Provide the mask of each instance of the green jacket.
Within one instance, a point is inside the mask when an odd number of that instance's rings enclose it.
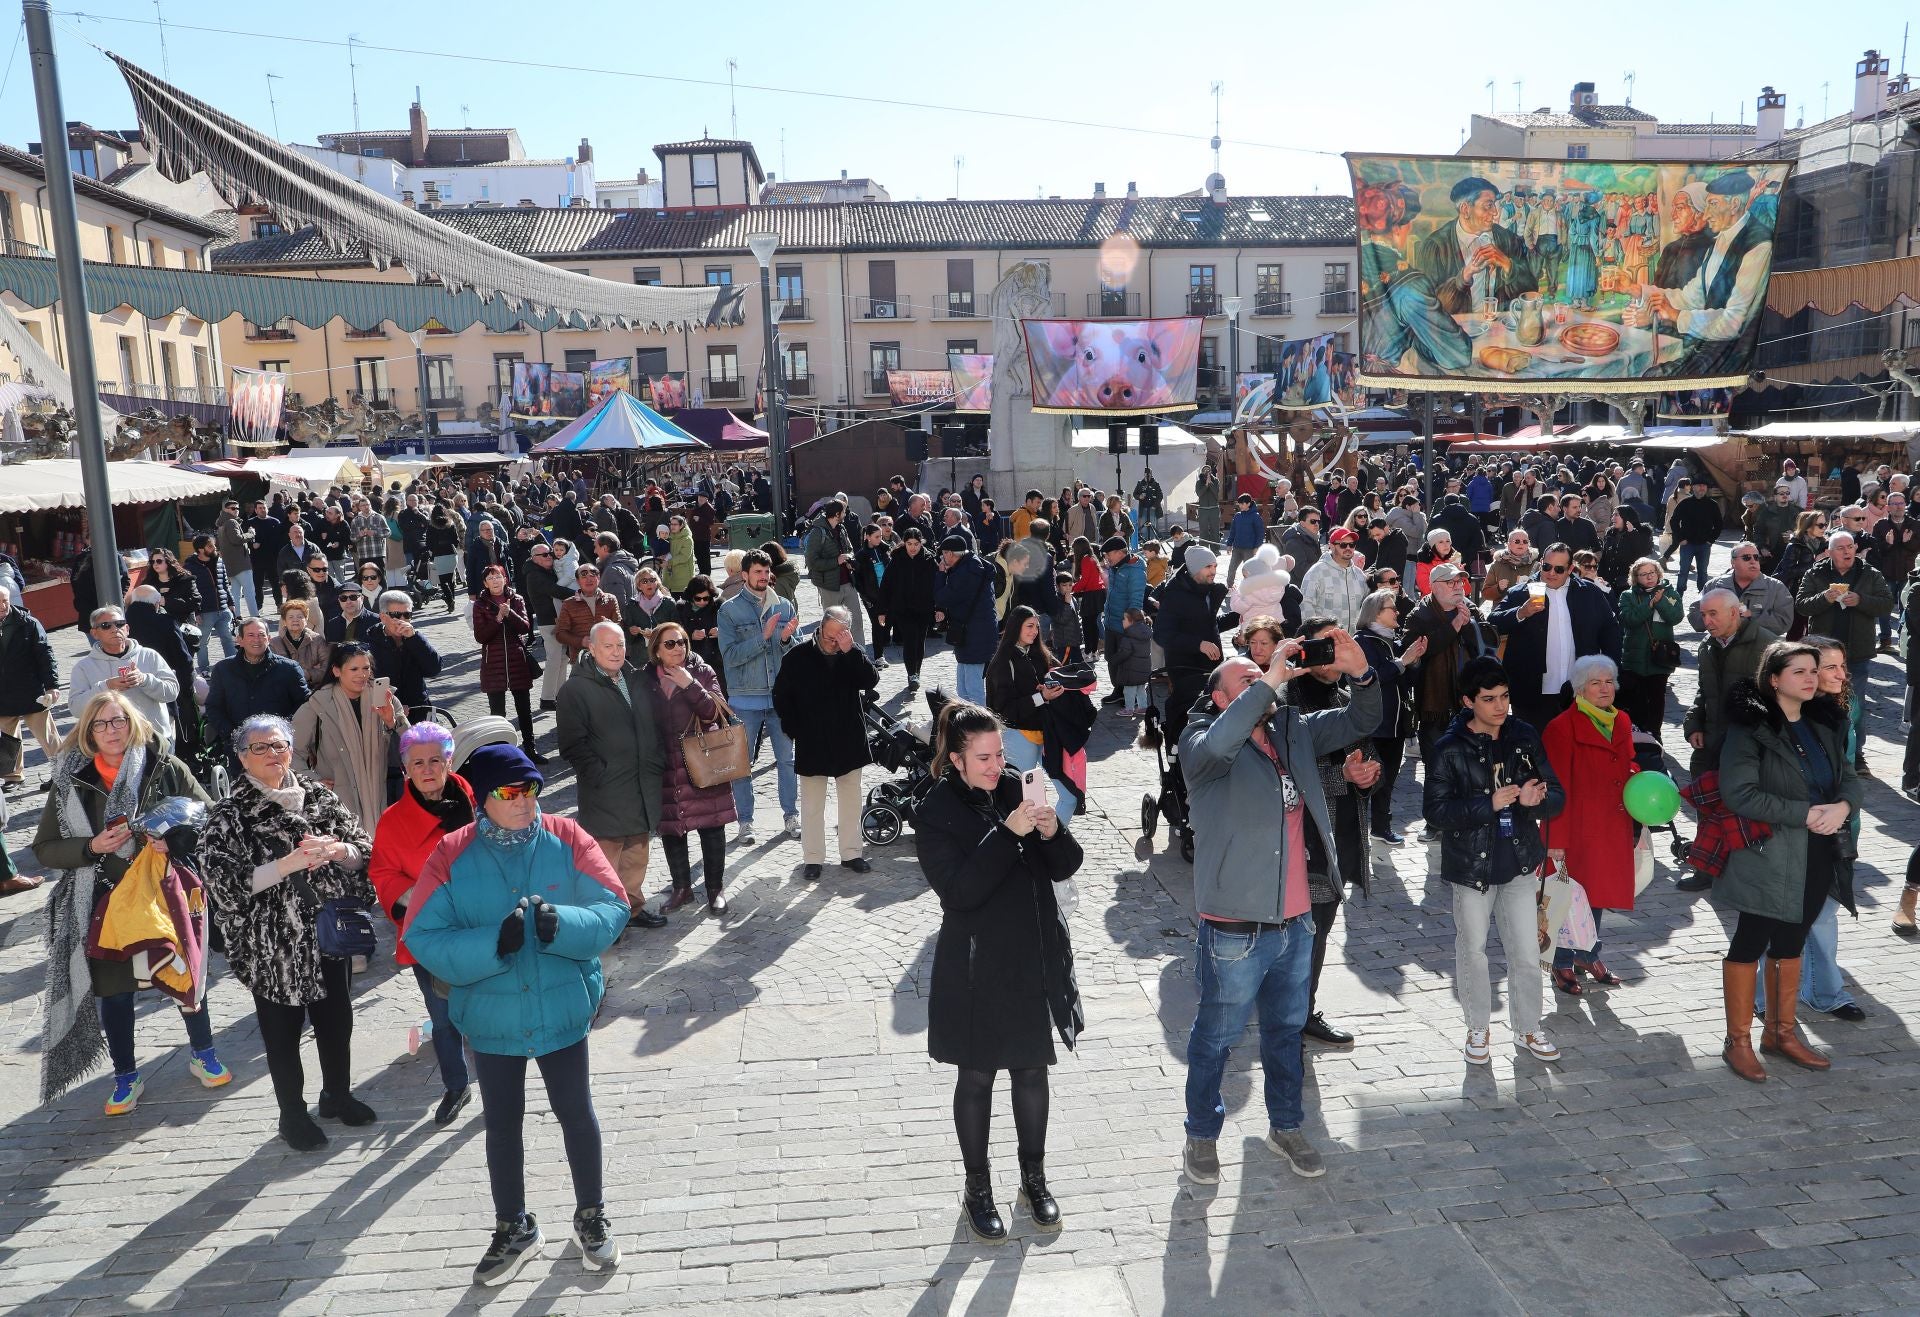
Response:
[[[1796,611],[1808,619],[1808,634],[1834,637],[1845,644],[1850,663],[1870,659],[1877,651],[1877,618],[1894,611],[1896,602],[1892,589],[1880,571],[1856,557],[1852,570],[1842,575],[1830,561],[1816,563],[1803,574],[1796,598]],[[1825,593],[1829,586],[1844,582],[1860,599],[1851,609],[1829,601]]]
[[[630,698],[625,698],[588,654],[578,663],[557,695],[557,740],[560,753],[577,772],[577,820],[595,839],[629,837],[654,833],[662,816],[662,785],[667,763],[665,748],[654,720],[653,705],[642,672],[630,666],[623,671]]]
[[[1808,835],[1805,818],[1812,802],[1793,736],[1780,715],[1762,699],[1755,681],[1738,682],[1728,696],[1728,728],[1720,765],[1719,787],[1722,803],[1735,815],[1767,823],[1772,834],[1759,844],[1734,851],[1712,889],[1713,901],[1737,911],[1798,923],[1804,915],[1804,882],[1827,882],[1831,894],[1852,910],[1851,861],[1856,851],[1851,827],[1833,834],[1839,854],[1831,874],[1808,875]],[[1806,703],[1802,711],[1837,774],[1835,799],[1847,801],[1857,817],[1864,793],[1847,750],[1847,709],[1827,696]]]
[[[1679,596],[1670,583],[1663,581],[1664,593],[1658,604],[1653,603],[1652,592],[1635,585],[1619,597],[1618,613],[1622,631],[1622,671],[1645,676],[1664,676],[1670,674],[1674,665],[1654,662],[1651,651],[1653,640],[1670,641],[1674,640],[1674,626],[1681,620],[1683,607]]]
[[[1776,560],[1794,534],[1801,508],[1791,501],[1783,506],[1769,499],[1756,512],[1752,529],[1753,540],[1768,560]]]
[[[1743,619],[1734,639],[1724,646],[1710,635],[1700,643],[1698,669],[1699,680],[1696,697],[1685,718],[1682,730],[1689,736],[1697,732],[1704,736],[1704,745],[1693,753],[1690,769],[1695,775],[1719,766],[1727,726],[1725,708],[1727,692],[1739,681],[1756,675],[1762,655],[1778,638],[1750,617]]]
[[[854,552],[843,516],[839,524],[831,524],[824,518],[816,522],[806,538],[803,552],[808,578],[817,589],[838,589],[841,584],[841,555]]]

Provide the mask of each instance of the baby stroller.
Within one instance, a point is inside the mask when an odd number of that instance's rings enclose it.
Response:
[[[862,713],[873,763],[896,775],[892,780],[881,782],[869,790],[860,823],[863,839],[873,845],[888,845],[900,836],[903,825],[912,823],[916,809],[936,783],[931,746],[905,722],[891,715],[869,696]],[[925,698],[936,719],[948,698],[938,690],[928,690]]]
[[[1158,768],[1158,793],[1150,792],[1143,796],[1141,812],[1141,831],[1150,844],[1155,838],[1159,821],[1164,818],[1168,826],[1170,840],[1177,840],[1181,858],[1191,864],[1194,856],[1194,839],[1188,816],[1187,788],[1178,762],[1177,747],[1167,745],[1162,713],[1156,703],[1149,701],[1143,720],[1143,739],[1152,742]]]

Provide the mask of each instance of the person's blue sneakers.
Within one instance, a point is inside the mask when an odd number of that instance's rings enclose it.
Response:
[[[125,1115],[133,1111],[144,1088],[144,1081],[138,1071],[125,1074],[116,1074],[112,1093],[105,1105],[105,1114],[109,1116]]]
[[[231,1070],[223,1065],[218,1058],[214,1047],[201,1050],[193,1050],[189,1064],[190,1073],[206,1088],[217,1088],[229,1084],[233,1076]]]

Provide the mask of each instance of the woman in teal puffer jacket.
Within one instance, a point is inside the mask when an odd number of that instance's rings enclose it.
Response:
[[[604,992],[600,958],[629,919],[625,891],[594,839],[572,820],[541,815],[536,798],[544,778],[518,748],[495,745],[475,750],[461,770],[483,812],[475,822],[446,836],[427,860],[413,894],[403,938],[417,961],[448,986],[450,1016],[472,1048],[485,1116],[487,1158],[496,1218],[491,1244],[474,1272],[478,1284],[502,1285],[539,1251],[545,1240],[525,1206],[523,1121],[527,1061],[537,1064],[563,1138],[576,1198],[573,1236],[590,1271],[617,1264],[620,1254],[603,1207],[601,1137],[589,1090],[588,1033]]]

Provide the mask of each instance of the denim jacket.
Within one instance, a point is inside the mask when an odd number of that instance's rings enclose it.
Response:
[[[750,591],[744,589],[722,604],[716,618],[729,695],[770,697],[783,657],[794,641],[782,639],[780,633],[796,611],[793,605],[770,589],[771,607],[763,615],[760,602]],[[765,621],[770,614],[779,617],[779,625],[771,638],[764,635]]]

